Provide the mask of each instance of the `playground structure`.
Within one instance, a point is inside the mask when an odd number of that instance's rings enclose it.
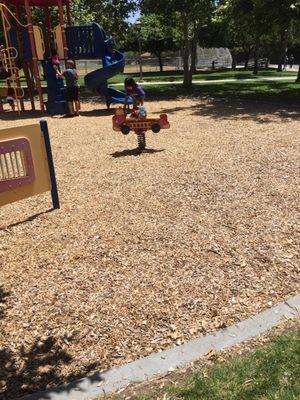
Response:
[[[150,130],[154,133],[159,133],[161,129],[169,129],[170,127],[168,120],[167,114],[161,114],[159,118],[155,117],[150,118],[145,115],[141,115],[138,111],[133,110],[133,111],[129,118],[126,117],[126,109],[120,107],[115,110],[115,114],[113,117],[113,131],[121,131],[125,135],[129,134],[131,130],[137,135],[138,143],[138,149],[143,150],[146,148],[146,137],[145,135],[146,131]]]
[[[0,191],[1,195],[0,200],[0,207],[4,205],[36,195],[50,190],[54,209],[60,208],[56,182],[55,173],[47,124],[45,120],[38,124],[0,130]]]
[[[56,78],[56,72],[51,62],[51,49],[56,49],[60,59],[65,62],[69,59],[91,59],[102,60],[102,67],[95,70],[85,76],[85,82],[88,88],[104,96],[108,107],[113,103],[124,103],[125,97],[123,92],[108,87],[108,79],[121,72],[125,65],[125,56],[121,53],[115,50],[113,59],[106,45],[107,38],[103,29],[96,23],[84,26],[72,26],[70,0],[5,0],[0,6],[1,19],[5,42],[0,51],[0,79],[6,80],[7,88],[0,89],[0,97],[5,97],[8,87],[12,87],[18,110],[24,112],[24,90],[21,85],[20,76],[20,70],[23,69],[32,110],[36,110],[34,94],[36,88],[41,111],[46,111],[51,114],[63,114],[67,112],[67,106],[64,95],[64,82]],[[31,7],[37,7],[44,10],[45,24],[43,28],[32,24]],[[58,11],[59,23],[56,27],[52,27],[50,12],[50,7],[57,7]],[[44,77],[47,83],[47,91],[48,99],[44,102],[41,80],[41,67],[43,63]],[[0,100],[0,112],[5,111]]]

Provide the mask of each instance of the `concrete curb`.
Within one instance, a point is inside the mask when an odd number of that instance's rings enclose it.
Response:
[[[169,372],[171,368],[181,368],[187,366],[209,352],[212,347],[219,351],[255,337],[264,332],[279,324],[282,318],[296,316],[298,307],[300,310],[300,294],[287,300],[248,319],[209,335],[191,341],[187,343],[162,352],[154,354],[119,367],[114,368],[103,373],[99,373],[89,378],[84,378],[69,384],[43,392],[23,397],[22,400],[89,400],[96,399],[102,395],[106,395],[121,389],[131,383],[138,382],[142,382],[161,374],[165,374]]]

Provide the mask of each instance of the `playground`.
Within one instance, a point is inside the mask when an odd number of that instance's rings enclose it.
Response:
[[[141,154],[134,151],[136,139],[132,133],[126,136],[112,130],[112,114],[97,102],[83,102],[82,117],[70,120],[47,117],[62,209],[52,211],[49,192],[0,208],[1,269],[0,278],[3,292],[0,341],[5,350],[0,357],[7,367],[1,377],[7,399],[65,382],[174,346],[244,319],[294,294],[297,289],[297,214],[299,196],[297,186],[297,141],[299,112],[295,109],[272,104],[223,100],[179,99],[147,102],[148,112],[168,114],[172,128],[157,134],[147,132],[148,150]],[[39,115],[24,112],[24,117],[15,121],[8,112],[1,121],[3,128],[35,123]]]
[[[299,85],[295,71],[278,72],[269,68],[254,75],[248,71],[195,71],[191,66],[182,71],[166,71],[163,75],[148,71],[141,86],[135,82],[142,78],[142,63],[140,58],[140,72],[129,76],[123,74],[127,62],[112,32],[105,32],[98,22],[85,17],[75,26],[72,19],[71,0],[3,0],[0,4],[1,43],[0,43],[0,397],[9,400],[84,377],[215,332],[254,315],[298,293],[299,232],[296,219],[299,217]],[[185,74],[191,68],[190,87]],[[75,66],[83,65],[78,76]]]

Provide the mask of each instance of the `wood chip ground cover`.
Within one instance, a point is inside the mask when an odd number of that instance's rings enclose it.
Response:
[[[61,210],[45,213],[50,207],[50,197],[46,194],[3,207],[0,211],[0,393],[7,399],[74,379],[83,375],[106,369],[182,343],[250,316],[296,293],[299,286],[298,264],[299,246],[299,110],[257,103],[219,102],[182,99],[149,103],[147,108],[152,112],[168,111],[172,128],[157,135],[150,133],[147,138],[148,146],[155,150],[138,156],[127,150],[136,147],[136,137],[131,134],[127,138],[111,130],[111,116],[101,110],[104,105],[84,102],[82,116],[74,119],[58,119],[48,118],[61,202]],[[37,122],[36,116],[13,121],[8,113],[1,122],[1,128]]]

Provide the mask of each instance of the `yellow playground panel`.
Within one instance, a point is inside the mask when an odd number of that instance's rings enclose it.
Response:
[[[45,49],[44,38],[42,29],[38,26],[33,26],[33,31],[35,42],[37,56],[38,60],[44,60]]]
[[[64,46],[63,42],[62,29],[60,25],[58,25],[53,29],[54,41],[56,49],[57,52],[60,59],[64,59],[65,58],[64,51]]]
[[[59,208],[59,203],[55,175],[48,130],[46,121],[42,121],[38,124],[0,130],[0,206],[1,206],[39,194],[47,191],[51,191],[53,206],[55,208]]]

